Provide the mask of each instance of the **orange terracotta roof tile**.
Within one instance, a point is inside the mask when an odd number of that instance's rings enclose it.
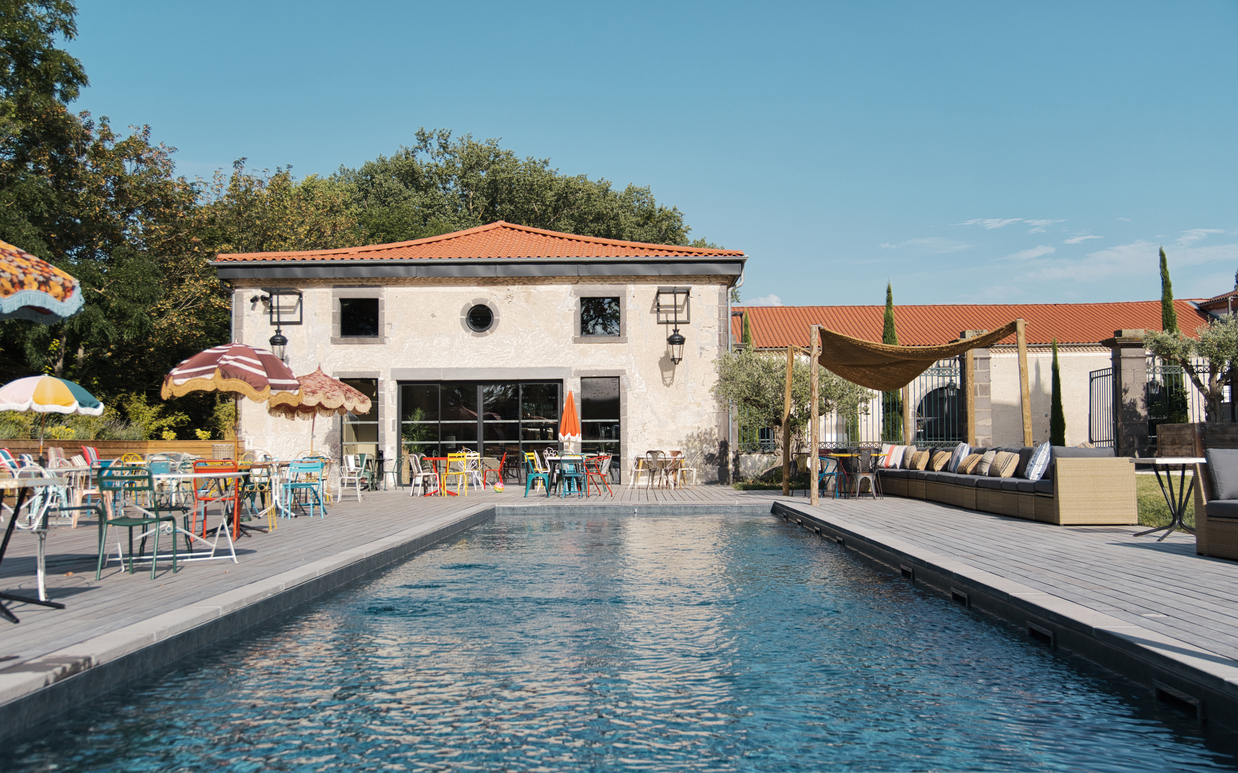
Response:
[[[372,260],[395,261],[435,259],[601,258],[682,257],[744,257],[741,251],[653,244],[580,236],[497,221],[480,227],[412,241],[329,250],[219,254],[214,263],[287,261],[361,261]]]
[[[944,305],[895,305],[895,316],[899,342],[903,345],[935,345],[957,340],[962,330],[993,330],[1017,318],[1025,319],[1028,344],[1049,344],[1055,337],[1060,344],[1095,344],[1112,337],[1118,329],[1161,329],[1161,305],[1158,301],[1079,304]],[[754,346],[758,348],[784,348],[789,345],[808,346],[810,325],[819,324],[833,331],[864,340],[881,341],[885,305],[866,306],[737,306],[734,311],[747,313]],[[1179,324],[1184,333],[1193,336],[1196,328],[1208,323],[1209,316],[1187,300],[1174,300]],[[733,313],[731,323],[734,340],[741,341],[742,317]],[[1002,344],[1014,344],[1012,335]]]

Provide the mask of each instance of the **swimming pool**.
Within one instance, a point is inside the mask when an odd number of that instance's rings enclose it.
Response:
[[[1207,747],[1189,722],[1138,691],[868,565],[837,546],[771,516],[591,516],[500,517],[279,623],[263,627],[55,722],[44,738],[19,744],[0,760],[2,770],[689,770],[747,771],[846,770],[1195,770],[1228,767],[1233,759]]]

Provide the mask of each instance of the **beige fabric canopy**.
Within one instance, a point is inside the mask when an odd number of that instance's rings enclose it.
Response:
[[[879,391],[895,391],[908,384],[939,360],[957,356],[971,349],[990,346],[1016,332],[1017,321],[1013,321],[999,329],[976,337],[934,346],[902,346],[882,344],[849,337],[820,327],[821,350],[818,360],[819,364],[839,376],[853,383]]]

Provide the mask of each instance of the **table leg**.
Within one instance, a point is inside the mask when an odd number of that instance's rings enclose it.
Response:
[[[33,604],[58,609],[65,609],[63,604],[0,592],[0,616],[15,624],[20,622],[18,617],[9,610],[3,601],[10,601]],[[14,529],[20,508],[29,494],[29,488],[23,488],[18,491],[10,520],[5,532],[3,540],[0,544],[0,563],[2,563]],[[2,505],[4,494],[0,490],[0,505]],[[40,571],[42,566],[40,561]]]
[[[1138,532],[1133,536],[1140,536],[1164,530],[1165,534],[1158,538],[1158,542],[1162,541],[1179,528],[1193,534],[1194,530],[1185,525],[1183,518],[1186,504],[1193,495],[1193,490],[1196,483],[1193,474],[1189,483],[1186,480],[1187,465],[1182,465],[1180,469],[1180,478],[1178,488],[1175,492],[1172,476],[1172,470],[1166,470],[1163,480],[1160,467],[1154,467],[1154,471],[1171,515],[1171,521],[1169,525]]]

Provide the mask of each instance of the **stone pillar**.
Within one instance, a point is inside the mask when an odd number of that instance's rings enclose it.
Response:
[[[1111,348],[1114,393],[1113,400],[1115,455],[1121,456],[1149,455],[1148,415],[1146,401],[1147,361],[1143,338],[1145,331],[1141,329],[1116,330],[1114,338],[1101,342]]]
[[[977,348],[969,351],[960,356],[964,399],[965,403],[962,407],[967,425],[966,435],[968,444],[974,447],[990,447],[993,443],[992,402],[990,360],[990,350],[986,348]],[[967,330],[960,334],[960,338],[973,338],[988,332],[987,330]]]

